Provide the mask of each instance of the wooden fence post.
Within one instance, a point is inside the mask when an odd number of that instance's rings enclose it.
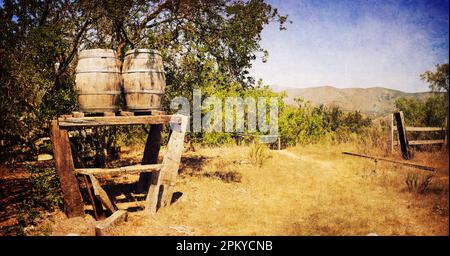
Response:
[[[394,134],[393,119],[393,115],[391,112],[387,117],[387,127],[388,125],[387,133],[388,131],[387,138],[387,149],[389,154],[392,154],[394,151]]]
[[[67,129],[60,129],[59,124],[57,120],[53,120],[51,123],[51,139],[54,155],[56,169],[60,182],[63,195],[65,210],[66,213],[69,218],[80,216],[84,216],[84,205],[77,179],[73,172],[74,166],[70,144]]]
[[[399,139],[402,156],[403,158],[407,160],[411,158],[410,152],[408,147],[408,143],[405,126],[403,112],[401,111],[394,114],[396,119],[398,136]]]

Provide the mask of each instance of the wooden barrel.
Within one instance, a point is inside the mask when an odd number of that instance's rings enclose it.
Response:
[[[76,70],[76,88],[79,110],[83,112],[108,112],[117,111],[119,107],[121,90],[120,92],[121,78],[115,51],[108,49],[90,49],[88,50],[84,50],[79,53],[79,58]]]
[[[134,49],[126,52],[122,71],[123,85],[127,110],[137,112],[142,111],[157,110],[161,109],[161,103],[165,88],[165,76],[162,58],[159,52],[155,50],[145,49]]]

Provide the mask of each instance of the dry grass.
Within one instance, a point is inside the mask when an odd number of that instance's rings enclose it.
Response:
[[[446,153],[416,153],[414,161],[434,166],[440,169],[432,178],[427,190],[422,194],[409,192],[405,180],[409,173],[417,173],[418,177],[423,177],[426,172],[400,166],[342,155],[342,150],[357,151],[352,145],[331,146],[313,145],[280,151],[269,151],[270,156],[260,168],[256,168],[247,158],[249,147],[204,148],[184,154],[182,167],[175,190],[183,194],[172,206],[162,209],[154,216],[149,216],[141,212],[130,213],[128,221],[117,228],[113,235],[364,235],[374,232],[380,235],[448,235],[448,157]],[[56,220],[54,230],[62,231],[63,222]]]

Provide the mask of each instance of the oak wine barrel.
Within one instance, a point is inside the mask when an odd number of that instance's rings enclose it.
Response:
[[[84,112],[110,112],[117,111],[119,107],[121,90],[120,92],[121,77],[116,55],[115,51],[111,49],[91,49],[87,50],[84,50],[79,53],[78,63],[76,69],[76,90],[79,108],[79,111]]]
[[[123,85],[125,97],[125,102],[127,110],[137,112],[142,111],[157,110],[161,109],[161,104],[165,88],[165,76],[162,58],[159,52],[155,50],[145,49],[135,49],[126,52],[122,71]]]

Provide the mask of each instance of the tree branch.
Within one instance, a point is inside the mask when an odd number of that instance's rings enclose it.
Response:
[[[41,26],[44,25],[45,22],[47,18],[50,11],[50,2],[52,1],[45,1],[44,5],[44,7],[45,5],[44,10],[40,18],[38,23],[40,27]]]
[[[55,76],[57,78],[59,78],[66,70],[68,66],[73,59],[75,55],[77,52],[80,41],[87,28],[92,22],[93,21],[87,20],[85,22],[79,31],[76,35],[73,40],[74,44],[70,53],[66,59],[61,63]]]
[[[142,31],[144,29],[147,27],[147,23],[156,18],[165,10],[171,10],[175,8],[179,5],[180,1],[178,0],[168,0],[163,3],[159,5],[151,12],[147,14],[136,30],[131,39],[131,41],[135,41],[137,40],[139,35]]]

